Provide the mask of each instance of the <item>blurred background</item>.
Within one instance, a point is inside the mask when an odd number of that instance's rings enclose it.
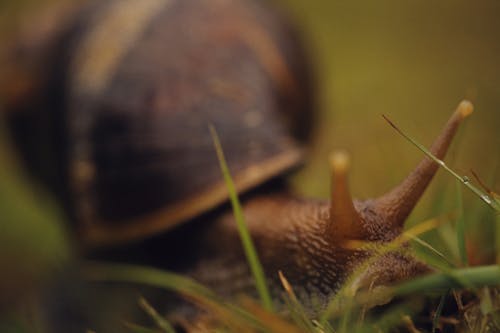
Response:
[[[372,197],[385,190],[404,176],[421,157],[420,153],[385,124],[380,115],[386,114],[409,134],[428,146],[460,99],[467,98],[475,104],[477,112],[469,119],[448,158],[456,168],[466,174],[471,167],[487,179],[498,169],[500,137],[498,133],[500,122],[500,45],[497,41],[500,34],[500,3],[493,1],[387,1],[374,3],[366,1],[308,1],[280,0],[294,15],[301,27],[316,69],[321,115],[312,160],[299,180],[305,191],[326,196],[328,189],[323,180],[327,174],[326,155],[332,148],[344,148],[351,152],[353,159],[352,182],[353,192],[360,197]]]
[[[500,185],[500,19],[500,2],[493,0],[396,1],[276,0],[289,14],[300,30],[315,72],[319,114],[309,158],[305,166],[292,180],[296,191],[318,197],[327,197],[329,192],[328,154],[334,149],[346,149],[352,156],[351,188],[354,197],[365,198],[377,196],[397,184],[422,158],[422,153],[406,141],[384,122],[381,115],[385,114],[407,133],[426,145],[430,144],[460,100],[467,98],[474,103],[476,112],[466,122],[446,159],[450,166],[462,174],[469,174],[470,168],[479,174],[483,181],[498,192]],[[11,281],[13,277],[24,276],[27,280],[17,279],[21,290],[36,289],[36,283],[48,267],[58,266],[67,256],[69,248],[58,208],[42,190],[28,182],[7,143],[7,139],[3,130],[0,136],[0,251],[0,295],[8,295],[2,288],[2,279]],[[413,223],[455,210],[457,191],[454,178],[441,171],[409,220]],[[2,0],[0,4],[0,38],[7,38],[18,26],[56,0]],[[484,206],[477,198],[463,190],[465,213],[475,220],[481,220],[484,214],[478,214]],[[491,218],[474,223],[474,231],[483,223],[491,223]],[[12,258],[23,259],[12,264]]]

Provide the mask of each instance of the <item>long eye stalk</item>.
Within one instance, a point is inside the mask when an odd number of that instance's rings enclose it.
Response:
[[[402,183],[384,195],[374,201],[373,206],[378,215],[384,217],[385,222],[395,227],[401,227],[408,216],[422,195],[438,169],[439,165],[428,157],[425,157]],[[461,122],[469,115],[473,112],[473,105],[468,101],[462,101],[459,105],[446,124],[440,134],[436,139],[430,149],[431,153],[441,160],[444,157]]]

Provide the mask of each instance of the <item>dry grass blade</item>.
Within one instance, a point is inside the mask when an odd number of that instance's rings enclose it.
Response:
[[[278,272],[279,278],[282,285],[292,301],[297,301],[297,298],[291,286],[288,281],[283,274],[281,270],[279,271]]]
[[[312,322],[308,316],[302,304],[298,300],[292,287],[282,272],[278,271],[279,278],[288,296],[288,299],[284,299],[287,305],[291,316],[297,325],[306,331],[311,332],[317,331]]]
[[[485,184],[480,178],[475,171],[471,169],[470,171],[474,178],[483,189],[486,193],[488,193],[491,197],[496,198],[494,197],[498,198],[500,196],[490,188],[487,186]]]

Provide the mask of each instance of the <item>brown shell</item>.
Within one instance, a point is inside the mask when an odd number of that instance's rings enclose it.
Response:
[[[82,11],[62,39],[61,45],[54,57],[55,77],[48,81],[51,98],[46,104],[52,105],[61,124],[56,151],[62,150],[61,172],[67,178],[65,192],[69,194],[71,211],[80,226],[84,241],[94,246],[141,238],[172,227],[224,202],[227,196],[208,127],[211,123],[218,133],[238,190],[243,191],[262,183],[300,162],[301,152],[298,142],[306,136],[311,118],[308,80],[302,52],[292,31],[282,18],[258,1],[198,0],[151,0],[145,1],[99,1]]]

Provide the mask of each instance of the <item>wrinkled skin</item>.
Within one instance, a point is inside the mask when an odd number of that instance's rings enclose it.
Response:
[[[279,295],[284,291],[278,280],[278,270],[282,272],[304,304],[310,304],[311,297],[325,304],[342,285],[350,274],[365,260],[370,260],[371,252],[347,248],[326,232],[329,221],[329,206],[327,202],[298,199],[286,194],[277,194],[250,199],[244,203],[244,212],[249,230],[253,238],[274,295]],[[236,225],[231,212],[221,215],[204,236],[200,248],[204,250],[201,259],[188,273],[224,295],[230,296],[243,292],[254,292],[254,287],[243,252]],[[404,245],[401,253],[389,253],[374,259],[367,269],[359,273],[358,288],[369,287],[372,282],[376,284],[391,284],[429,271],[429,267],[411,256]],[[392,240],[400,234],[387,230],[381,225],[371,224],[362,218],[364,230],[372,234],[370,241],[382,244]],[[270,222],[266,217],[271,214],[275,219]]]

